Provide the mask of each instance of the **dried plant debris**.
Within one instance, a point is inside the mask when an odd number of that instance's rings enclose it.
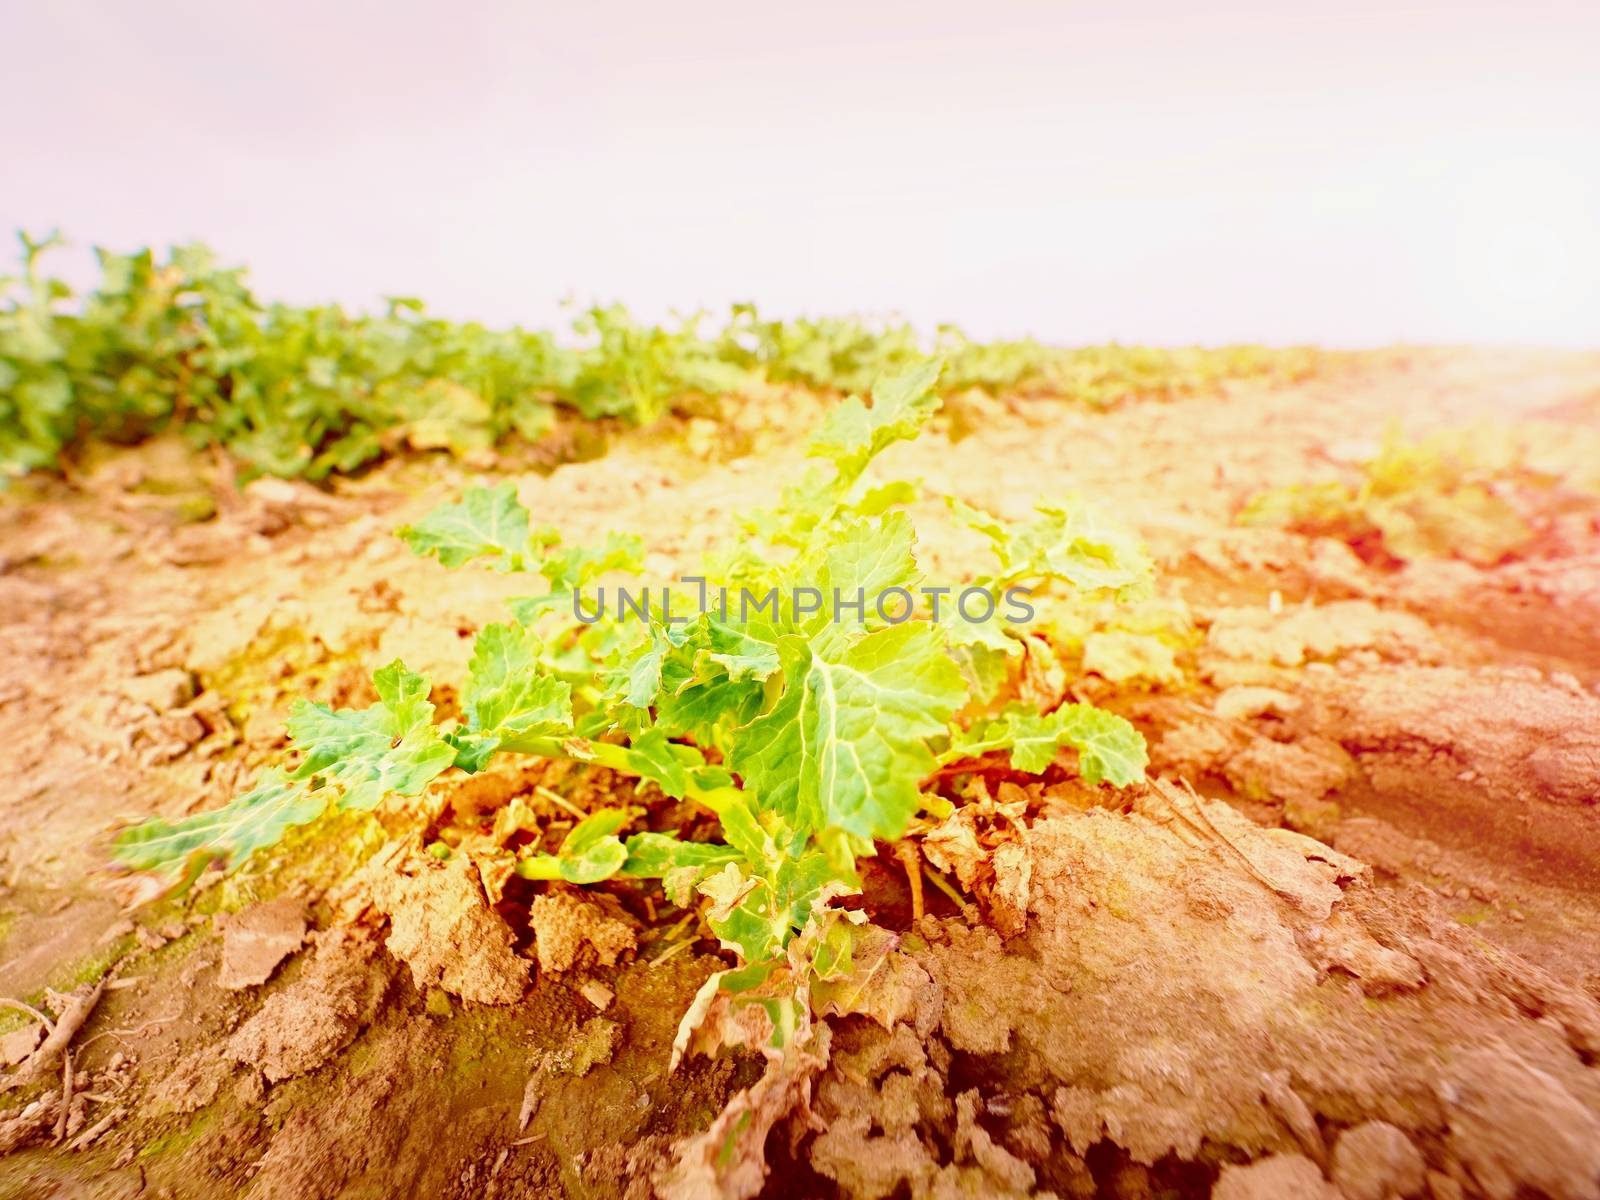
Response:
[[[307,923],[304,901],[290,896],[251,906],[237,913],[218,917],[216,926],[222,936],[223,944],[218,984],[226,990],[240,990],[264,984],[285,958],[299,950],[305,939]]]

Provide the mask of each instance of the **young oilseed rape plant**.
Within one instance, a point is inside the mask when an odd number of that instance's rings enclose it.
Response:
[[[707,925],[738,964],[714,976],[686,1021],[686,1031],[720,992],[731,1005],[761,1005],[774,1054],[805,1024],[820,996],[837,1010],[864,938],[876,946],[882,932],[833,901],[861,890],[857,860],[902,837],[919,810],[945,816],[950,806],[928,783],[944,767],[1002,752],[1016,772],[1042,774],[1069,747],[1085,783],[1124,786],[1143,778],[1145,742],[1124,719],[1084,703],[1067,703],[1048,712],[999,699],[1024,650],[1019,632],[993,603],[980,621],[952,609],[883,615],[872,604],[817,612],[795,603],[796,589],[869,596],[923,583],[908,505],[920,497],[917,484],[873,479],[871,465],[891,445],[916,438],[938,408],[938,363],[921,363],[878,381],[870,406],[853,397],[834,407],[809,444],[810,467],[771,508],[741,515],[741,531],[700,567],[706,587],[780,598],[755,614],[726,608],[668,622],[659,615],[574,619],[574,594],[603,575],[642,570],[643,539],[619,533],[592,547],[564,546],[555,530],[536,527],[509,484],[474,490],[399,532],[414,550],[452,569],[470,564],[544,580],[542,590],[510,605],[514,619],[478,633],[457,719],[439,720],[427,680],[396,660],[373,675],[378,703],[357,711],[300,702],[287,725],[297,762],[271,769],[226,808],[175,822],[152,820],[120,834],[115,853],[131,868],[180,872],[223,858],[235,864],[330,810],[371,810],[390,795],[416,796],[448,771],[477,772],[504,754],[573,760],[634,776],[716,815],[721,841],[686,841],[670,831],[632,831],[639,809],[603,806],[581,819],[555,852],[504,850],[522,879],[589,885],[616,877],[659,880],[678,904],[700,900]],[[994,568],[970,583],[998,598],[1010,588],[1125,593],[1146,586],[1151,564],[1133,539],[1080,504],[1040,508],[1034,521],[1014,525],[952,499],[948,511],[991,543]]]

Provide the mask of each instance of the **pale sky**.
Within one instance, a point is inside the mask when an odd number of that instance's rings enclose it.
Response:
[[[537,325],[557,320],[562,297],[624,301],[648,317],[751,298],[773,313],[897,312],[925,326],[950,319],[978,336],[1036,335],[1052,341],[1514,341],[1600,347],[1600,2],[1102,3],[641,3],[131,3],[0,0],[7,129],[0,153],[0,227],[62,228],[81,248],[206,240],[271,298],[371,306],[383,293],[419,294],[441,315]]]

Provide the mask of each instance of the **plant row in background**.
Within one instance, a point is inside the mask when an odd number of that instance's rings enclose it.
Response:
[[[1441,430],[1408,440],[1394,424],[1369,455],[1344,464],[1341,472],[1328,478],[1270,489],[1253,496],[1238,515],[1241,523],[1285,527],[1313,536],[1331,536],[1346,541],[1366,560],[1391,565],[1421,559],[1455,557],[1487,567],[1524,553],[1566,513],[1592,514],[1600,489],[1600,439],[1566,425],[1533,421],[1510,427],[1490,425]]]
[[[908,325],[843,319],[766,320],[749,305],[739,305],[711,332],[694,318],[667,325],[640,323],[620,306],[590,308],[563,335],[431,318],[416,299],[393,299],[382,315],[349,314],[336,306],[301,307],[260,301],[248,288],[243,269],[226,268],[202,245],[173,248],[163,260],[147,249],[124,255],[97,249],[100,282],[81,297],[47,271],[43,256],[58,240],[21,236],[21,273],[0,279],[0,482],[30,470],[52,468],[87,436],[129,442],[174,427],[199,445],[222,445],[250,472],[318,479],[355,469],[396,448],[470,450],[492,446],[511,434],[534,440],[548,430],[557,409],[645,424],[680,406],[703,409],[762,380],[842,393],[863,392],[884,372],[907,368],[933,351],[947,363],[940,390],[1030,391],[1102,406],[1133,396],[1171,396],[1209,388],[1229,379],[1261,375],[1304,377],[1318,365],[1315,351],[1245,346],[1164,350],[1116,345],[1063,350],[1031,341],[975,342],[952,327],[941,328],[931,346]]]

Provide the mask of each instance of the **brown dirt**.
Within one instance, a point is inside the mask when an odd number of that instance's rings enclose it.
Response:
[[[1386,569],[1333,541],[1231,523],[1252,492],[1321,475],[1396,416],[1417,432],[1486,420],[1590,422],[1600,393],[1600,356],[1420,350],[1383,355],[1307,383],[1085,413],[1026,398],[995,405],[969,437],[899,448],[895,465],[965,499],[1022,517],[1036,497],[1089,494],[1143,533],[1162,563],[1161,654],[1143,678],[1111,680],[1063,638],[1066,685],[1137,719],[1150,737],[1156,770],[1192,781],[1201,796],[1164,786],[1107,801],[1072,785],[977,800],[925,847],[977,900],[965,914],[946,904],[913,925],[893,871],[871,873],[921,989],[892,1032],[859,1017],[831,1018],[807,1070],[762,1084],[758,1058],[732,1051],[667,1070],[676,1021],[719,960],[704,941],[678,953],[673,912],[644,911],[629,894],[545,895],[420,855],[421,830],[489,825],[515,800],[548,837],[567,819],[535,787],[582,806],[617,785],[602,773],[496,772],[288,843],[237,875],[125,912],[150,892],[104,872],[104,835],[121,820],[219,804],[276,751],[291,698],[366,703],[365,672],[397,655],[440,680],[460,676],[475,631],[525,584],[415,560],[389,532],[476,476],[440,458],[396,463],[328,492],[271,481],[229,493],[205,463],[163,443],[113,455],[75,487],[41,482],[0,501],[0,744],[6,745],[0,993],[60,1012],[47,990],[110,980],[74,1047],[65,1122],[56,1076],[0,1100],[0,1196],[638,1196],[718,1172],[705,1131],[768,1121],[766,1188],[771,1195],[1344,1196],[1600,1197],[1600,523],[1571,514],[1535,554],[1491,568],[1440,560]],[[740,506],[768,498],[816,404],[784,401],[731,438],[625,436],[606,458],[515,478],[524,503],[578,540],[624,526],[650,531],[651,570],[664,577],[719,535]],[[925,546],[936,573],[970,574],[972,540],[937,528]],[[1149,632],[1094,612],[1071,618],[1106,635]]]
[[[1298,1154],[1323,1167],[1341,1130],[1376,1118],[1390,1123],[1430,1162],[1474,1182],[1484,1195],[1511,1197],[1522,1187],[1565,1196],[1591,1195],[1600,1163],[1600,1079],[1589,1064],[1600,1042],[1600,1004],[1527,964],[1481,944],[1418,892],[1374,888],[1369,869],[1301,836],[1260,828],[1225,806],[1157,787],[1134,801],[1131,812],[1045,810],[1026,838],[1032,871],[1027,931],[1011,941],[956,919],[926,920],[915,956],[939,986],[938,1047],[919,1042],[910,1065],[890,1056],[865,1073],[838,1055],[818,1091],[828,1133],[817,1140],[812,1165],[856,1195],[885,1195],[905,1181],[914,1194],[938,1195],[981,1178],[981,1195],[1029,1194],[1036,1185],[1092,1196],[1113,1169],[1192,1194],[1226,1165],[1263,1154]],[[970,1091],[996,1146],[962,1155],[961,1117],[948,1100]],[[914,1101],[891,1107],[885,1095],[909,1086]],[[1521,1151],[1536,1141],[1551,1155],[1530,1162]],[[855,1032],[869,1044],[892,1036],[866,1027]]]

